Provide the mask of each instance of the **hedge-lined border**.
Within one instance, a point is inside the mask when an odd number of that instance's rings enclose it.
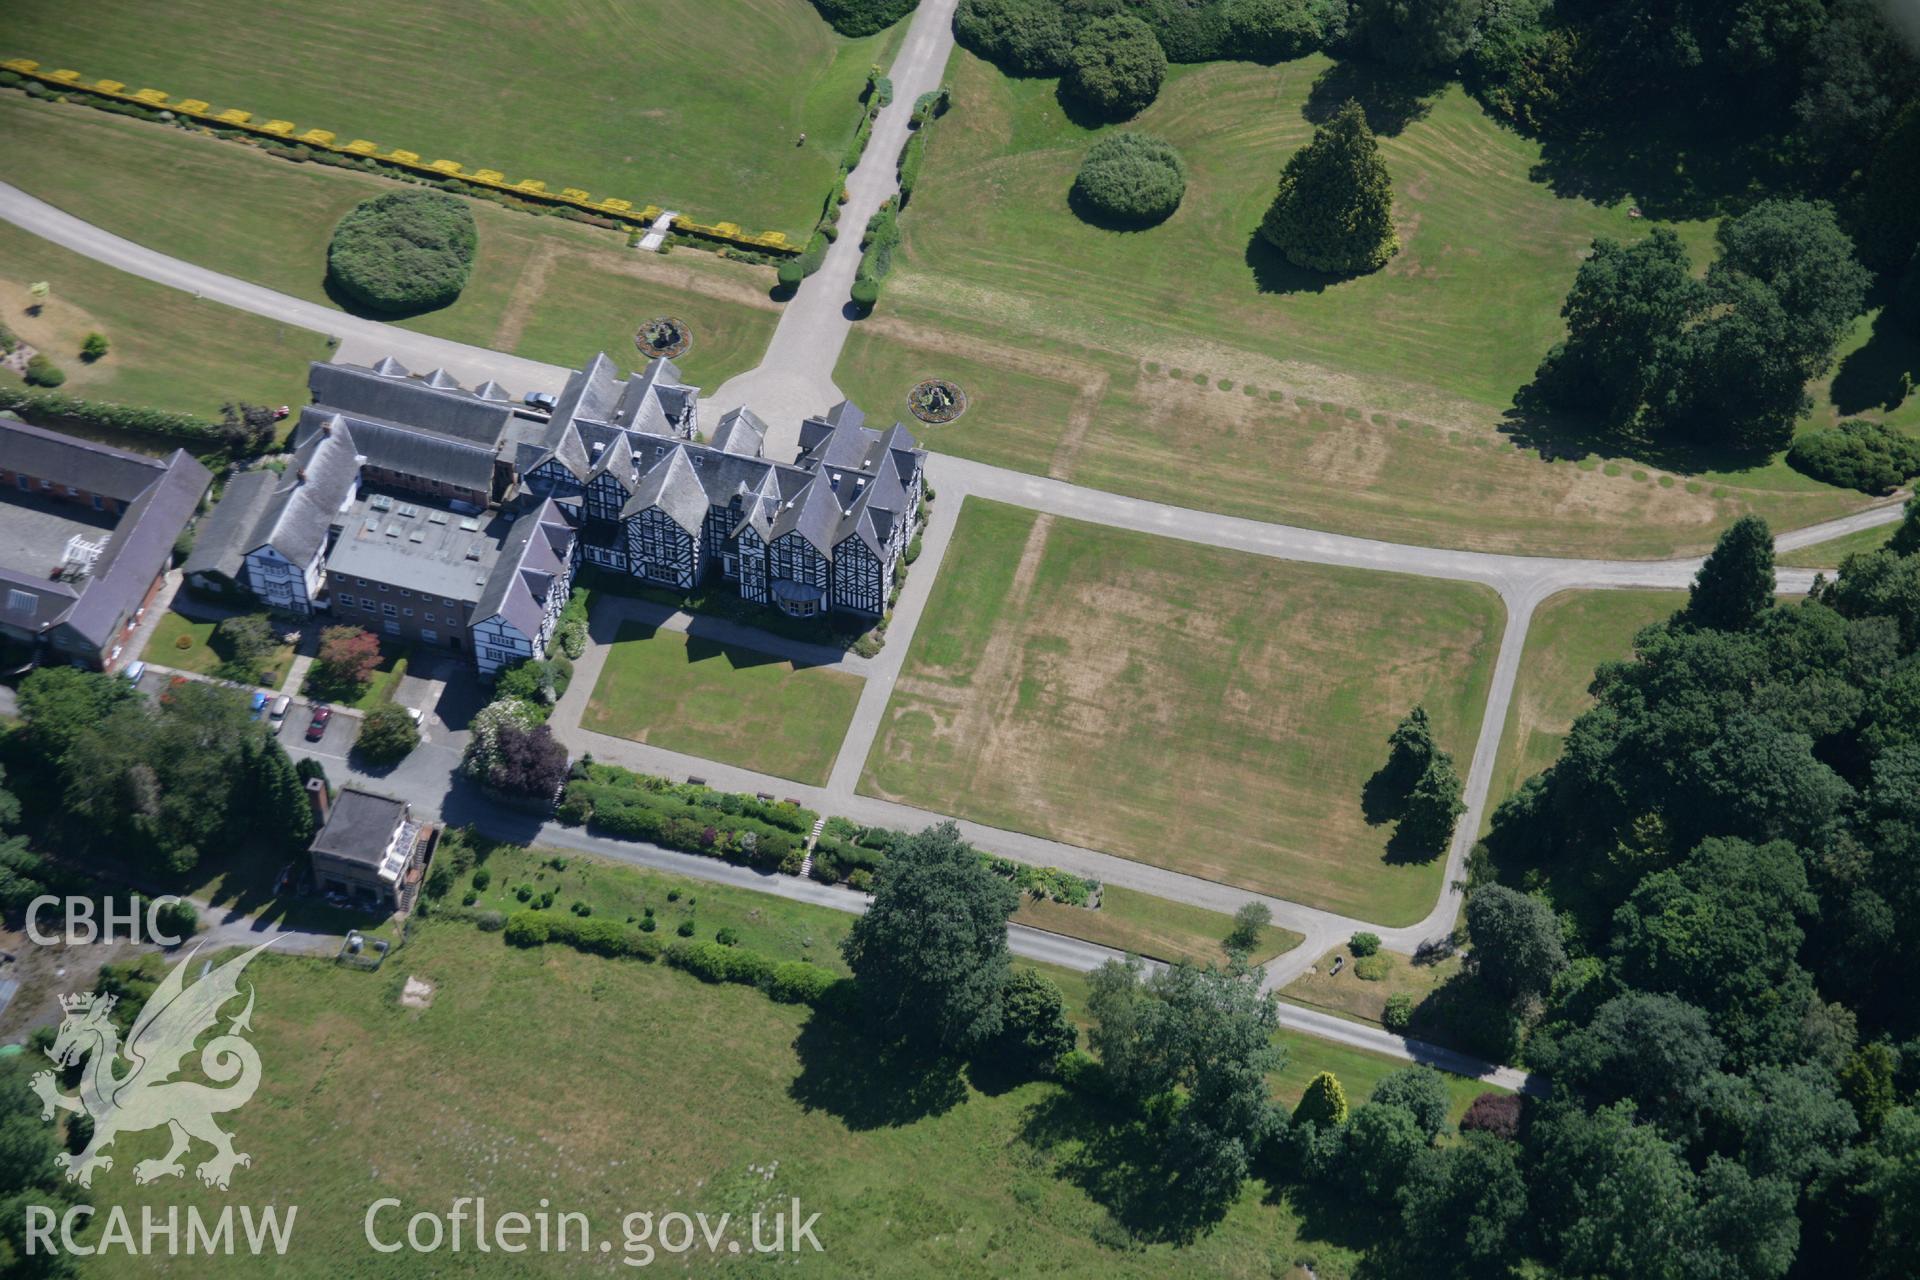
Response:
[[[129,92],[125,83],[109,79],[84,80],[79,71],[68,69],[43,70],[36,60],[18,57],[0,61],[0,68],[63,91],[75,91],[198,120],[216,128],[237,130],[282,143],[294,143],[371,161],[440,180],[453,180],[532,202],[585,211],[641,229],[649,228],[665,210],[653,203],[636,209],[631,201],[612,196],[595,201],[588,191],[570,186],[553,193],[544,180],[527,178],[511,183],[503,172],[488,168],[467,169],[459,162],[448,159],[425,160],[419,153],[396,147],[383,152],[379,144],[362,138],[343,142],[330,130],[311,128],[299,132],[295,123],[280,118],[257,122],[250,112],[237,108],[214,109],[207,101],[193,98],[174,100],[166,92],[148,87]],[[671,225],[677,234],[770,253],[795,256],[804,249],[780,231],[749,233],[730,220],[705,225],[678,214]]]

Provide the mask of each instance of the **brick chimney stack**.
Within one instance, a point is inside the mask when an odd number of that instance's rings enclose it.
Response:
[[[308,798],[315,816],[316,831],[326,825],[330,810],[330,799],[325,781],[319,778],[309,778],[306,783]]]

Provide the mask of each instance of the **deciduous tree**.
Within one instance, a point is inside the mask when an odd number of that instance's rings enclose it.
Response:
[[[897,847],[877,873],[872,907],[856,921],[841,945],[872,1023],[883,1035],[928,1053],[969,1051],[999,1034],[1003,1021],[1003,997],[1009,974],[1005,924],[1018,902],[1013,886],[988,871],[951,822],[924,830]]]

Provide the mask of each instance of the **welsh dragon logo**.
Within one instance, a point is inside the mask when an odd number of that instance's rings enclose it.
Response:
[[[248,985],[245,1007],[200,1049],[199,1065],[207,1078],[226,1087],[173,1079],[201,1036],[218,1024],[222,1008],[239,996],[239,974],[270,940],[186,985],[183,973],[198,953],[198,946],[172,967],[143,1008],[122,1045],[111,1015],[117,998],[86,993],[60,997],[65,1016],[49,1055],[62,1071],[85,1057],[78,1094],[60,1093],[53,1070],[40,1071],[31,1082],[43,1103],[42,1120],[52,1120],[56,1110],[88,1115],[93,1121],[92,1139],[78,1156],[63,1152],[54,1157],[70,1181],[89,1187],[95,1170],[111,1170],[114,1159],[101,1153],[121,1134],[168,1126],[172,1145],[163,1158],[138,1161],[133,1170],[138,1184],[185,1173],[180,1159],[197,1139],[215,1148],[212,1157],[196,1167],[204,1184],[226,1190],[235,1167],[250,1165],[251,1157],[234,1149],[232,1137],[215,1123],[215,1116],[241,1107],[254,1095],[260,1080],[260,1057],[242,1033],[249,1031],[254,989]]]

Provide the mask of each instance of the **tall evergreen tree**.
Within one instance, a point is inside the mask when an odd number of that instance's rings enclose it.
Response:
[[[1697,626],[1724,631],[1743,630],[1773,605],[1775,586],[1773,538],[1764,518],[1751,514],[1738,520],[1723,533],[1695,577],[1684,616]]]
[[[922,831],[896,848],[877,874],[874,900],[868,912],[856,920],[841,946],[867,1009],[880,1033],[925,1052],[969,1051],[997,1035],[1002,1028],[1004,991],[1009,975],[1006,923],[1019,901],[1013,885],[987,870],[976,851],[960,837],[957,827],[949,822]]]
[[[1328,123],[1316,129],[1313,140],[1287,160],[1275,199],[1261,223],[1260,234],[1296,265],[1331,274],[1357,274],[1377,270],[1400,249],[1393,225],[1391,181],[1360,104],[1349,100]]]
[[[252,798],[265,830],[277,832],[288,852],[299,853],[309,846],[315,831],[314,812],[294,763],[277,738],[266,736],[256,762]]]
[[[1383,781],[1397,791],[1408,792],[1426,771],[1438,750],[1428,714],[1421,705],[1416,705],[1396,726],[1389,738],[1389,756]]]

